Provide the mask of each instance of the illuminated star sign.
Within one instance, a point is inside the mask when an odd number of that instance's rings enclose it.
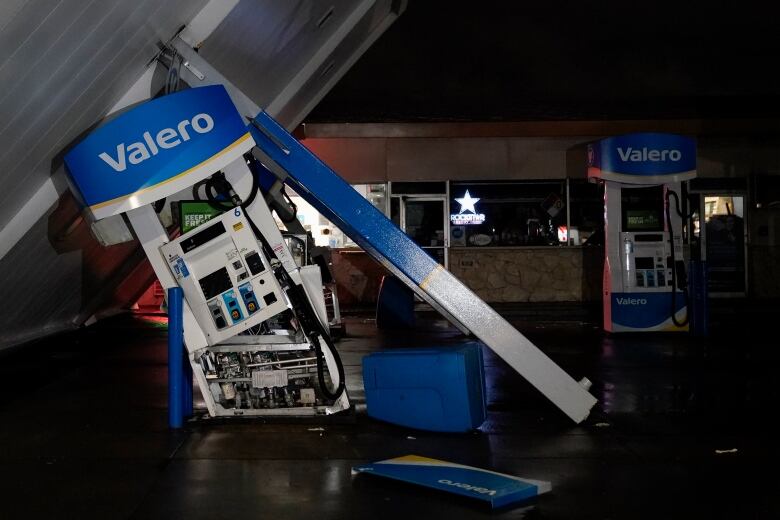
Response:
[[[464,213],[465,211],[469,211],[476,214],[475,205],[481,198],[472,198],[468,190],[466,190],[464,197],[455,199],[461,206],[459,213],[460,214]]]
[[[450,215],[451,222],[455,225],[478,225],[484,223],[485,219],[485,215],[476,212],[475,205],[481,198],[472,198],[468,190],[467,190],[463,198],[454,198],[461,205],[459,213]]]

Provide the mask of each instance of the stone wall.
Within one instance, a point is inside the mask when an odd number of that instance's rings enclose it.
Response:
[[[552,302],[561,301],[593,302],[601,300],[601,284],[603,260],[602,248],[576,247],[527,247],[523,248],[450,248],[450,271],[487,302]]]
[[[450,271],[487,302],[600,302],[603,259],[602,249],[597,247],[527,247],[523,248],[450,248]],[[332,261],[332,271],[337,283],[340,304],[344,307],[375,305],[381,279],[388,272],[363,251],[356,249],[333,250]]]

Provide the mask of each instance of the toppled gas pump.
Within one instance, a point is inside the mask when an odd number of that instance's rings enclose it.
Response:
[[[210,413],[215,416],[248,415],[311,415],[333,413],[349,408],[341,360],[329,335],[318,291],[323,290],[318,266],[297,266],[259,189],[258,175],[250,167],[254,158],[245,155],[255,144],[223,86],[184,90],[144,103],[94,131],[64,158],[75,189],[94,219],[125,212],[164,287],[181,286],[185,301],[185,343],[191,365]],[[178,236],[163,227],[157,215],[161,205],[175,202],[177,192],[196,192],[204,186],[207,201],[223,212]]]
[[[184,305],[184,340],[196,378],[212,415],[275,415],[332,413],[349,408],[342,365],[326,330],[327,320],[318,266],[297,266],[264,198],[256,196],[258,182],[243,154],[249,152],[280,180],[289,185],[303,198],[463,332],[475,335],[576,423],[585,420],[596,400],[589,392],[590,383],[585,377],[578,383],[516,329],[437,262],[266,113],[261,110],[190,49],[183,46],[177,50],[196,66],[210,86],[187,89],[142,104],[100,127],[70,151],[65,159],[73,185],[94,220],[124,212],[164,288],[178,285],[180,279],[193,277]],[[233,204],[232,216],[216,217],[176,239],[168,234],[152,205],[157,201],[185,192],[206,179],[219,203]],[[271,272],[279,288],[268,293],[260,288],[264,273]],[[247,126],[235,107],[250,110]],[[276,313],[280,293],[288,310]],[[252,318],[268,308],[264,321]],[[273,294],[277,301],[265,302],[265,294]],[[255,237],[242,233],[248,225]]]

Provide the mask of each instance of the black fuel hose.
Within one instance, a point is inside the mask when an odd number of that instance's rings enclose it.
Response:
[[[293,313],[315,350],[318,378],[321,391],[326,398],[336,402],[345,390],[345,374],[342,360],[328,332],[322,324],[304,291],[303,287],[295,282],[279,260],[275,252],[260,231],[249,214],[248,209],[256,197],[259,190],[258,177],[253,170],[252,175],[253,182],[250,194],[246,201],[242,201],[222,172],[218,172],[204,182],[207,201],[214,208],[225,212],[236,207],[241,207],[254,234],[260,242],[267,257],[277,261],[275,272],[276,276],[282,280],[288,289],[288,295],[291,299],[293,304]],[[331,392],[324,378],[324,358],[320,338],[324,341],[332,355],[337,368],[339,382],[335,391]],[[199,200],[199,187],[199,183],[193,186],[193,195]],[[220,195],[227,195],[232,204],[216,199]],[[213,195],[212,190],[217,193]]]
[[[680,201],[677,193],[672,190],[668,190],[665,197],[667,210],[666,213],[666,223],[670,238],[670,251],[672,262],[672,280],[671,303],[671,318],[676,327],[685,327],[689,322],[689,312],[688,308],[689,302],[689,294],[687,286],[681,287],[685,304],[686,310],[684,319],[680,320],[676,317],[677,289],[677,264],[675,257],[674,233],[672,228],[671,217],[672,206],[670,204],[670,197],[674,196],[675,202],[675,208],[679,216],[684,219],[686,218],[680,206]]]
[[[275,274],[284,281],[288,288],[288,295],[291,299],[293,304],[293,312],[307,337],[314,347],[316,358],[318,381],[323,395],[334,402],[342,395],[345,389],[345,374],[342,360],[329,335],[320,321],[301,285],[294,282],[249,215],[246,206],[242,205],[246,218],[268,257],[277,260],[278,264],[275,270]],[[331,353],[337,368],[339,383],[335,392],[331,392],[324,378],[324,356],[319,338],[323,339]]]

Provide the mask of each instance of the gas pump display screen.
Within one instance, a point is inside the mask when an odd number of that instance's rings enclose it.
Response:
[[[663,231],[663,220],[664,198],[663,186],[657,186],[621,188],[622,224],[623,231],[627,232],[650,231]]]
[[[654,269],[655,265],[653,257],[635,257],[635,268],[638,270],[643,270]]]
[[[232,286],[231,279],[226,269],[224,267],[198,280],[203,292],[205,299],[208,300],[233,287]]]
[[[662,227],[660,211],[648,210],[626,210],[624,231],[655,231],[663,228]]]

